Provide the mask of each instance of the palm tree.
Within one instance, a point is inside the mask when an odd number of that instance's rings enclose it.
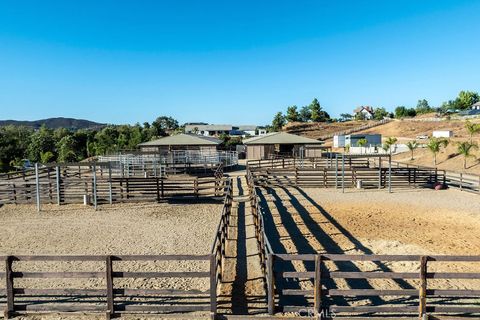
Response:
[[[449,143],[448,140],[439,138],[431,138],[428,143],[427,146],[428,149],[433,153],[434,159],[434,166],[438,165],[437,164],[437,155],[440,151],[442,147],[446,147],[448,144]]]
[[[368,142],[367,139],[363,138],[361,140],[360,138],[357,142],[357,145],[362,148],[361,151],[362,154],[363,147],[367,145]]]
[[[418,144],[416,140],[411,141],[407,142],[406,146],[407,146],[411,153],[411,160],[414,160],[414,151],[417,147],[418,149]]]
[[[468,157],[472,157],[474,156],[471,152],[476,149],[478,149],[478,145],[476,143],[465,141],[466,142],[461,142],[457,143],[457,150],[459,154],[463,155],[464,159],[464,169],[468,168],[467,167],[467,159]]]
[[[465,124],[465,126],[467,130],[470,135],[470,142],[472,142],[473,135],[474,135],[480,132],[480,124],[476,123],[473,123],[469,121],[468,120]]]
[[[390,137],[386,140],[385,144],[389,147],[388,148],[390,151],[390,156],[392,153],[391,146],[397,144],[395,143],[399,140],[398,139],[394,137]]]

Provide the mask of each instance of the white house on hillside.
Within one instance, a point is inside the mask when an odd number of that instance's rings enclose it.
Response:
[[[372,120],[374,117],[374,111],[373,107],[367,106],[362,106],[355,109],[354,108],[354,112],[353,116],[355,117],[359,117],[357,116],[361,115],[361,118],[367,120]]]

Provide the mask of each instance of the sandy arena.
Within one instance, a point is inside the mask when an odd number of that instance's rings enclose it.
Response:
[[[480,202],[477,195],[451,190],[442,191],[424,190],[404,190],[390,194],[385,191],[366,191],[348,190],[343,195],[340,190],[330,189],[273,188],[268,190],[262,189],[261,197],[265,212],[266,231],[275,253],[294,253],[306,254],[311,253],[413,255],[477,255],[480,242],[479,228]],[[330,271],[368,271],[419,272],[420,263],[416,262],[355,262],[338,264],[326,262]],[[333,281],[331,288],[384,289],[414,289],[419,287],[419,280],[407,280],[400,283],[394,280],[370,279],[364,282],[348,283],[343,279]],[[428,272],[480,272],[480,263],[445,263],[430,262]],[[443,280],[431,279],[428,287],[440,289],[480,289],[480,280]],[[293,262],[284,264],[284,268],[300,271],[309,271],[314,266],[310,263]],[[277,285],[295,288],[312,289],[312,282],[300,280],[297,284],[291,281]],[[345,305],[369,305],[373,301],[359,298],[350,301]],[[453,299],[448,300],[430,299],[428,303],[453,303]],[[395,297],[383,297],[383,303],[398,303]],[[477,299],[461,302],[467,304],[478,303]],[[415,305],[415,299],[407,301]]]
[[[8,205],[0,208],[1,230],[0,255],[126,255],[130,254],[149,255],[171,254],[204,255],[210,253],[215,231],[221,216],[222,204],[174,204],[163,203],[159,204],[127,204],[103,205],[97,212],[92,208],[79,205],[44,205],[38,214],[34,206],[26,205]],[[115,279],[115,287],[120,288],[198,290],[206,292],[209,288],[209,278],[184,278],[130,279]],[[209,271],[209,261],[145,262],[114,262],[114,269],[125,271]],[[35,279],[17,279],[15,286],[44,289],[71,288],[105,289],[105,279]],[[22,262],[15,265],[25,271],[105,271],[105,262]],[[52,316],[48,319],[64,318]],[[0,288],[5,288],[2,282]],[[1,306],[5,301],[0,301]]]

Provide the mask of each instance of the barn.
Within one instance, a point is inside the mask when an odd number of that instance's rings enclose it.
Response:
[[[160,152],[178,150],[189,150],[212,151],[216,151],[218,146],[221,144],[221,140],[216,138],[192,134],[177,134],[179,135],[168,136],[158,139],[147,142],[141,143],[138,146],[142,152]]]
[[[263,136],[254,137],[244,140],[244,144],[246,145],[246,155],[247,159],[266,159],[278,156],[297,157],[303,156],[304,157],[313,157],[320,156],[322,150],[321,146],[322,142],[317,140],[296,135],[283,132],[273,132],[275,133],[270,133]]]

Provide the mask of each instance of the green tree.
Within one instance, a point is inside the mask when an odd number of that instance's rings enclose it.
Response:
[[[297,106],[294,105],[287,108],[286,120],[289,122],[295,122],[299,120],[299,114],[297,110]]]
[[[40,161],[42,164],[46,164],[52,162],[55,157],[55,156],[51,151],[47,151],[45,152],[41,152],[40,155]]]
[[[414,160],[414,150],[418,148],[418,144],[417,141],[413,140],[414,141],[408,141],[406,145],[409,150],[410,150],[411,154],[411,160]]]
[[[341,115],[340,113],[341,120],[344,121],[348,121],[352,120],[353,116],[351,114],[347,113],[342,113]]]
[[[156,120],[152,122],[152,126],[154,129],[154,136],[160,137],[164,136],[168,133],[166,132],[172,131],[178,128],[179,127],[178,122],[178,121],[171,117],[165,116],[161,116],[156,119]]]
[[[392,153],[392,151],[391,147],[395,145],[396,145],[396,144],[398,140],[396,137],[390,137],[385,141],[385,145],[388,146],[388,150],[390,151],[390,156]]]
[[[402,118],[408,117],[412,117],[416,116],[416,112],[414,108],[408,108],[404,106],[397,106],[399,107],[395,108],[395,118],[401,119]]]
[[[310,107],[308,106],[304,106],[300,109],[299,114],[299,120],[302,122],[307,122],[311,121],[311,114]]]
[[[19,164],[23,163],[22,159],[27,158],[27,150],[30,143],[31,137],[33,130],[26,127],[9,125],[7,126],[0,127],[0,172],[9,171]]]
[[[440,151],[442,147],[447,147],[449,142],[448,141],[448,140],[441,138],[431,138],[426,146],[432,152],[434,159],[434,165],[436,168],[437,162],[437,155]]]
[[[282,128],[285,124],[285,119],[284,115],[280,112],[278,112],[275,116],[272,122],[272,130],[276,132],[281,131]]]
[[[480,97],[478,93],[477,92],[467,91],[461,91],[458,96],[456,100],[456,105],[458,109],[468,109],[475,103],[480,101]]]
[[[53,159],[55,156],[55,141],[53,135],[53,131],[45,126],[42,126],[40,129],[32,134],[29,146],[28,147],[28,157],[31,161],[36,162],[40,162],[41,153],[51,152],[53,155]]]
[[[357,142],[357,145],[362,148],[361,151],[362,154],[364,152],[362,151],[365,146],[366,146],[368,142],[367,139],[363,138],[361,140],[360,138]]]
[[[57,143],[58,157],[58,161],[63,163],[70,162],[74,162],[78,160],[77,155],[75,151],[75,141],[73,137],[74,136],[68,135],[61,138],[62,139],[58,142]]]
[[[415,110],[417,114],[424,114],[429,113],[434,111],[434,109],[430,107],[430,106],[427,100],[425,99],[420,99],[422,100],[418,100]]]
[[[457,145],[457,150],[459,154],[463,155],[464,159],[464,161],[463,166],[465,170],[467,167],[467,158],[475,156],[472,153],[473,150],[477,150],[479,146],[475,143],[467,141],[464,142],[458,142]]]
[[[314,122],[325,122],[330,119],[330,117],[328,113],[322,109],[322,108],[318,100],[315,98],[310,105],[311,119]]]
[[[476,134],[480,133],[480,123],[473,123],[469,121],[468,120],[465,124],[465,127],[470,136],[470,142],[472,142],[473,136]]]
[[[386,110],[386,109],[382,107],[380,108],[375,108],[374,113],[374,119],[377,120],[382,120],[387,117],[389,116],[389,114]]]

